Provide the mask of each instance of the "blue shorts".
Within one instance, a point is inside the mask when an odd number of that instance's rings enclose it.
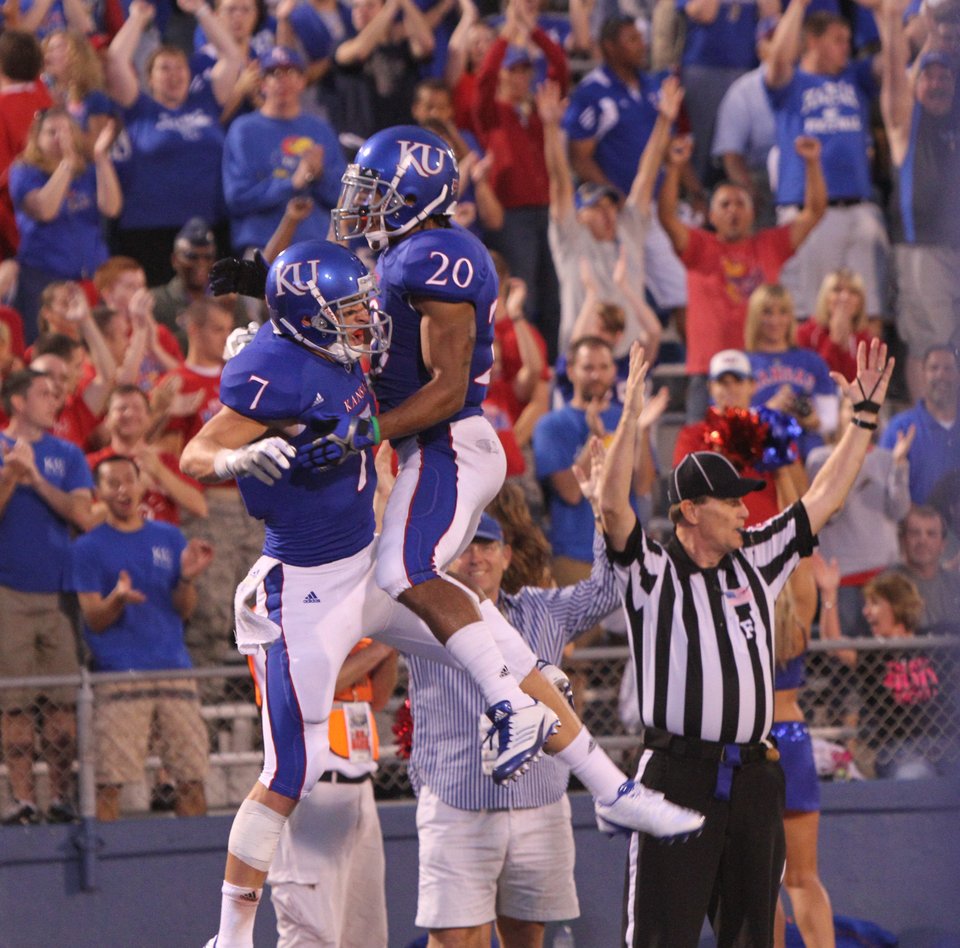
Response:
[[[770,734],[775,738],[780,755],[780,763],[784,772],[786,786],[785,811],[814,812],[820,811],[820,789],[813,755],[812,742],[806,723],[800,721],[774,722]]]

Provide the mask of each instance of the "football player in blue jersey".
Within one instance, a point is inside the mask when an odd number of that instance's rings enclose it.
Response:
[[[336,236],[343,240],[364,236],[372,250],[381,251],[377,264],[381,305],[392,317],[393,334],[388,358],[380,364],[375,386],[381,413],[360,433],[341,418],[335,432],[311,446],[310,463],[332,464],[379,440],[391,440],[399,459],[399,475],[385,510],[376,573],[378,585],[419,616],[475,677],[492,630],[505,622],[491,601],[480,603],[441,571],[468,546],[483,510],[502,487],[506,463],[496,434],[481,408],[492,366],[497,277],[490,255],[478,238],[451,222],[460,184],[454,153],[438,135],[417,126],[397,126],[374,134],[363,144],[344,175],[340,198],[333,213]],[[576,772],[599,765],[594,743],[578,721],[560,713],[564,725],[546,745]],[[600,779],[590,788],[601,801],[616,802],[619,789],[623,807],[642,808],[645,788],[628,784],[605,791]],[[662,815],[664,836],[676,822],[690,821],[695,815],[662,805],[662,799],[649,798],[651,823],[658,828],[654,809]],[[532,696],[556,708],[550,683],[533,676],[521,684]]]
[[[443,647],[423,622],[380,589],[374,579],[376,557],[372,496],[376,482],[371,449],[358,446],[361,433],[374,427],[375,404],[358,359],[365,354],[381,361],[388,351],[391,319],[375,305],[376,281],[355,256],[337,245],[313,241],[292,246],[277,258],[268,272],[266,297],[271,319],[224,368],[220,396],[224,407],[185,448],[180,464],[187,473],[208,482],[236,476],[250,514],[266,521],[265,552],[236,592],[237,640],[242,651],[266,650],[266,681],[263,706],[265,761],[261,776],[238,811],[230,835],[219,933],[211,943],[223,948],[252,945],[253,922],[262,886],[285,820],[323,772],[327,749],[326,727],[338,668],[361,635],[373,635],[400,649],[450,663],[460,661],[454,650]],[[500,674],[495,683],[477,681],[490,703],[527,701],[515,681],[537,679],[536,658],[503,620],[488,632]],[[500,726],[500,780],[522,768],[544,743]],[[603,810],[609,829],[650,823],[648,808],[637,814],[635,794],[624,793]],[[661,800],[659,823],[649,831],[672,836],[689,831],[697,816]],[[331,443],[323,436],[335,423],[341,443],[339,463],[331,466],[321,458]],[[607,760],[614,782],[624,779]],[[492,715],[509,722],[514,715]]]

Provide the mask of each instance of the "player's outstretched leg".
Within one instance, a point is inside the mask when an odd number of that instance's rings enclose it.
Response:
[[[255,920],[268,870],[275,854],[281,832],[297,801],[269,790],[258,782],[241,805],[234,819],[229,838],[227,859],[222,889],[221,914],[218,933],[204,948],[253,948],[253,933]]]
[[[488,713],[498,741],[498,755],[492,778],[498,783],[521,776],[531,762],[541,755],[545,743],[560,727],[555,711],[528,694],[519,685],[493,635],[486,615],[479,611],[476,598],[457,582],[438,576],[399,593],[398,600],[425,623],[433,634],[473,678],[488,704]]]
[[[538,668],[521,683],[523,688],[554,709],[561,721],[561,729],[546,744],[546,751],[566,765],[594,797],[598,829],[610,835],[633,832],[644,832],[660,838],[685,837],[698,833],[702,829],[705,819],[701,813],[672,803],[661,794],[627,778],[599,745],[576,715],[568,696],[573,695],[566,674],[555,665],[540,661]]]

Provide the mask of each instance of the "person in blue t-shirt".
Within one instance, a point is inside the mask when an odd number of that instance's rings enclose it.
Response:
[[[3,387],[3,406],[11,421],[0,435],[0,677],[79,674],[73,626],[61,608],[60,594],[66,587],[71,529],[86,530],[92,522],[90,472],[80,448],[46,433],[56,420],[57,396],[53,382],[44,374],[26,368],[8,375]],[[71,766],[76,754],[75,687],[15,689],[0,691],[0,737],[14,804],[2,817],[3,823],[35,823],[39,821],[33,771],[37,728],[41,731],[43,752],[49,769],[52,801],[46,818],[59,823],[74,818]],[[43,701],[42,722],[34,719]]]
[[[915,429],[915,437],[909,451],[910,489],[911,500],[916,504],[926,504],[938,484],[960,469],[960,370],[956,352],[948,344],[930,348],[925,354],[922,363],[924,396],[918,400],[912,408],[894,415],[880,436],[879,446],[892,450],[897,443],[899,433],[907,433],[911,427]]]
[[[23,317],[26,340],[31,343],[37,335],[37,321],[42,291],[55,281],[92,279],[94,272],[109,256],[102,234],[102,217],[115,218],[122,212],[123,200],[119,182],[109,153],[115,130],[111,121],[102,129],[95,142],[91,161],[87,159],[81,130],[64,108],[55,107],[38,114],[29,130],[26,149],[11,169],[9,181],[20,239],[17,257],[20,269],[15,305]]]
[[[91,654],[93,671],[165,671],[192,667],[183,634],[183,621],[196,605],[198,596],[193,582],[213,560],[213,546],[200,539],[186,540],[177,526],[143,519],[140,507],[146,488],[134,459],[116,454],[97,463],[94,473],[98,498],[106,508],[106,522],[74,542],[71,585],[77,594],[84,622],[84,637]],[[203,782],[208,766],[208,745],[195,680],[153,678],[98,684],[95,728],[97,751],[97,818],[110,821],[119,817],[121,785],[141,779],[154,723],[163,766],[176,783],[176,811],[179,816],[201,815],[207,811]]]
[[[244,61],[230,34],[204,0],[178,0],[181,10],[196,16],[221,55],[211,72],[210,81],[193,90],[187,56],[177,47],[160,46],[150,55],[146,67],[146,91],[141,90],[133,58],[141,37],[155,15],[155,7],[144,0],[132,0],[128,19],[111,42],[106,59],[107,90],[120,107],[125,128],[114,148],[126,204],[110,249],[117,255],[135,257],[144,267],[149,285],[159,285],[172,278],[169,250],[179,229],[191,216],[199,216],[212,223],[224,220],[224,210],[220,179],[224,132],[220,121],[222,109],[235,85]]]
[[[960,148],[960,99],[957,95],[958,60],[942,50],[923,52],[912,78],[908,70],[908,45],[897,2],[884,7],[881,17],[885,41],[880,56],[883,68],[881,106],[895,184],[890,204],[897,291],[897,331],[908,347],[907,380],[912,396],[921,394],[922,356],[932,345],[949,343],[960,346],[960,277]]]
[[[567,357],[567,374],[573,386],[573,396],[567,405],[544,415],[535,426],[532,442],[537,476],[544,484],[550,519],[549,537],[554,555],[551,568],[557,583],[562,586],[578,582],[590,576],[593,553],[594,516],[589,502],[584,498],[575,475],[575,468],[590,470],[590,448],[591,434],[604,440],[618,425],[623,406],[614,396],[617,369],[609,342],[598,337],[584,336],[572,344]],[[634,501],[649,496],[652,487],[653,469],[649,452],[645,452],[634,482]]]
[[[260,59],[263,104],[258,112],[239,117],[232,125],[225,140],[222,172],[223,188],[230,217],[232,245],[237,253],[265,246],[276,229],[291,198],[301,195],[313,198],[314,210],[297,227],[291,240],[326,239],[330,225],[330,210],[338,200],[340,178],[346,166],[335,131],[326,121],[303,112],[300,100],[306,86],[304,61],[294,50],[277,46]]]
[[[676,0],[677,7],[682,11],[686,29],[684,48],[681,63],[681,79],[687,92],[686,107],[694,140],[693,167],[702,182],[715,181],[717,177],[710,163],[710,156],[720,101],[734,81],[757,65],[756,32],[761,17],[779,12],[779,4],[752,0]]]
[[[88,146],[92,147],[99,133],[115,111],[115,106],[103,91],[104,82],[103,67],[96,51],[85,36],[71,29],[53,31],[43,41],[44,66],[43,79],[55,103],[62,105],[77,122],[83,131]]]
[[[276,30],[280,28],[266,13],[265,4],[260,0],[216,0],[214,7],[216,18],[226,27],[239,50],[245,67],[225,102],[221,121],[226,126],[237,114],[247,114],[257,107],[260,81],[258,59],[277,44]],[[198,23],[194,37],[194,52],[190,59],[190,67],[192,76],[191,89],[199,89],[212,82],[215,68],[221,57],[221,53],[216,44],[210,41],[202,27]]]
[[[782,282],[793,292],[798,317],[805,318],[813,312],[819,288],[827,273],[846,266],[863,276],[867,297],[867,313],[879,332],[887,281],[888,240],[882,214],[874,202],[868,151],[870,147],[869,107],[877,92],[875,59],[850,61],[851,29],[841,16],[819,10],[803,20],[811,0],[791,0],[773,35],[764,68],[767,91],[775,114],[779,162],[776,198],[780,225],[795,219],[804,200],[803,164],[792,145],[797,136],[815,136],[822,144],[822,164],[828,192],[828,208],[824,218],[782,271]],[[794,60],[798,49],[802,52],[798,64]]]
[[[812,350],[796,346],[796,323],[792,298],[789,292],[780,284],[762,284],[749,297],[744,333],[745,345],[756,384],[751,400],[753,407],[765,405],[795,417],[803,430],[798,440],[801,460],[805,460],[810,450],[824,443],[824,437],[836,431],[839,414],[839,398],[836,385],[824,360]]]
[[[642,155],[657,120],[660,88],[668,73],[664,71],[651,73],[640,71],[647,55],[644,39],[631,16],[615,16],[605,22],[598,39],[603,63],[586,75],[571,95],[562,124],[568,138],[570,162],[575,176],[583,182],[593,182],[618,191],[625,196],[630,193]],[[686,273],[656,215],[651,218],[645,241],[646,261],[645,281],[657,306],[665,311],[680,310],[687,304],[687,284]],[[687,177],[686,183],[692,190],[701,191],[691,172]]]

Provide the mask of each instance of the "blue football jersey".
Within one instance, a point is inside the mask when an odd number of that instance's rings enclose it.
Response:
[[[250,476],[237,480],[249,514],[266,522],[265,553],[293,566],[313,566],[350,556],[367,546],[374,536],[373,496],[376,480],[371,450],[351,457],[330,471],[316,472],[299,468],[285,471],[282,478],[269,486]],[[226,364],[221,378],[220,399],[223,405],[284,435],[296,447],[318,437],[308,424],[310,419],[347,415],[368,416],[374,412],[374,402],[360,365],[346,366],[324,359],[274,331],[272,324],[267,322],[248,346]]]
[[[420,330],[421,315],[411,304],[411,298],[424,298],[454,303],[468,302],[475,308],[476,340],[470,367],[470,381],[463,408],[446,422],[480,414],[493,362],[494,323],[498,283],[493,261],[483,244],[465,229],[455,227],[417,231],[386,250],[378,260],[377,270],[380,286],[381,307],[392,317],[393,325],[389,355],[374,383],[382,412],[395,407],[422,388],[431,378],[422,358]]]

